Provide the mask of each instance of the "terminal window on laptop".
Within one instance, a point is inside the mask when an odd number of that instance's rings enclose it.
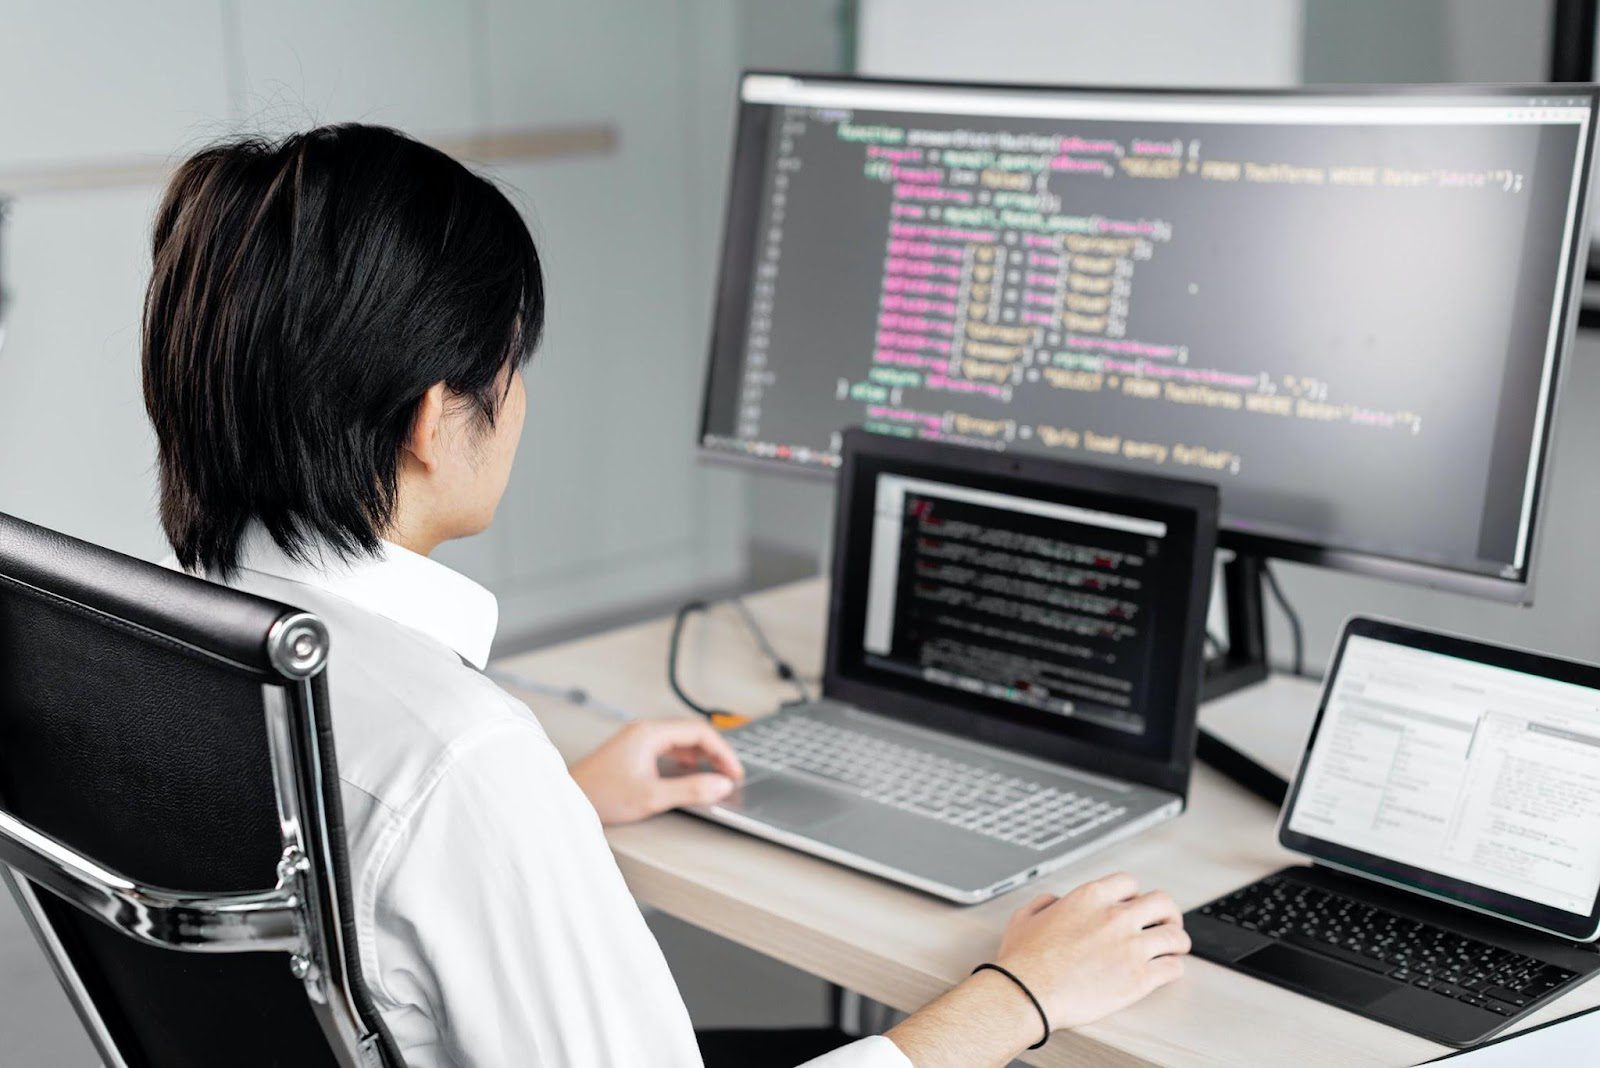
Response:
[[[1144,695],[1148,681],[1168,526],[1159,519],[1134,517],[884,471],[875,478],[861,667],[1005,702],[1017,708],[1143,736],[1150,725]]]
[[[1317,863],[1279,873],[1190,914],[1190,931],[1202,956],[1440,1041],[1459,1046],[1481,1040],[1600,970],[1600,956],[1590,944],[1600,930],[1600,667],[1357,616],[1346,624],[1329,673],[1317,719],[1279,824],[1280,843]]]
[[[1188,786],[1217,507],[1215,487],[1047,459],[851,431],[846,435],[839,481],[823,698],[729,733],[751,774],[741,793],[702,815],[962,902],[982,900],[1180,812]]]

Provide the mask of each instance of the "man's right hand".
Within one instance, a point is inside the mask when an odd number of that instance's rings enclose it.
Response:
[[[1073,1027],[1099,1019],[1129,1005],[1183,975],[1182,957],[1191,948],[1179,911],[1169,895],[1159,892],[1140,894],[1134,877],[1119,873],[1081,886],[1062,898],[1042,894],[1011,916],[994,961],[1020,979],[1041,1002],[1053,1028]],[[987,969],[972,976],[889,1031],[888,1036],[917,1068],[971,1068],[976,1065],[1004,1065],[1040,1036],[1040,1023],[1033,1007],[1011,981]]]
[[[1161,890],[1141,894],[1135,877],[1122,872],[1080,886],[1065,896],[1040,895],[1011,915],[995,961],[1022,980],[1042,1003],[1054,1028],[1069,1028],[1096,1020],[1127,1006],[1183,975],[1182,957],[1190,950],[1190,938],[1183,929],[1181,913],[1171,898]]]

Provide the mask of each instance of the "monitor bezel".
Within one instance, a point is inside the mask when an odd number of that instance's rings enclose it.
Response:
[[[1219,533],[1219,547],[1252,556],[1286,560],[1523,606],[1533,604],[1535,564],[1540,560],[1544,529],[1541,519],[1551,477],[1554,427],[1560,414],[1586,274],[1591,189],[1600,114],[1600,83],[1460,84],[1451,83],[1265,87],[1143,87],[930,80],[748,69],[739,74],[735,130],[710,342],[704,368],[696,447],[700,461],[818,481],[831,480],[838,469],[746,454],[708,444],[714,372],[721,361],[741,358],[749,295],[748,272],[736,286],[732,281],[753,262],[764,153],[746,133],[755,110],[769,106],[745,102],[742,85],[751,77],[790,78],[803,83],[1053,93],[1108,94],[1139,97],[1323,98],[1552,96],[1586,98],[1591,112],[1581,152],[1581,172],[1571,244],[1567,247],[1566,284],[1560,298],[1556,347],[1551,361],[1549,394],[1537,450],[1523,566],[1515,577],[1483,573],[1390,554],[1262,533],[1229,525],[1225,515]]]
[[[854,428],[844,431],[839,502],[833,518],[833,545],[823,677],[823,695],[891,718],[1001,747],[1035,758],[1129,780],[1186,797],[1194,759],[1205,637],[1205,619],[1213,580],[1218,498],[1216,488],[1207,483],[1115,469],[1053,457],[1006,454],[936,442],[895,438]],[[1054,490],[1108,496],[1130,496],[1193,520],[1190,541],[1172,550],[1185,554],[1189,577],[1187,588],[1165,591],[1181,607],[1168,679],[1173,710],[1172,733],[1164,756],[1126,752],[1051,727],[1014,722],[965,705],[958,696],[930,695],[851,674],[844,636],[852,632],[847,616],[861,599],[849,576],[858,559],[851,551],[851,531],[856,515],[855,494],[875,492],[854,475],[861,460],[885,465],[942,468],[956,481],[993,477],[1032,483]]]
[[[1323,685],[1313,723],[1293,779],[1279,815],[1277,840],[1284,848],[1341,871],[1576,941],[1591,942],[1600,936],[1600,887],[1586,917],[1394,860],[1347,847],[1289,829],[1289,824],[1350,637],[1359,637],[1450,656],[1531,675],[1569,683],[1600,691],[1600,665],[1566,659],[1444,632],[1428,630],[1381,618],[1357,615],[1346,619]]]

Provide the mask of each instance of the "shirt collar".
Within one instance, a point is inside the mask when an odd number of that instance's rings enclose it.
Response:
[[[290,558],[259,524],[251,524],[240,546],[239,567],[316,587],[399,624],[428,635],[454,650],[461,658],[481,670],[485,667],[498,621],[498,602],[488,589],[443,565],[391,542],[382,542],[380,556],[344,561],[313,547],[311,564]]]

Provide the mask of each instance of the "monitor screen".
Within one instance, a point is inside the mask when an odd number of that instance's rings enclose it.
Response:
[[[734,174],[700,443],[710,453],[831,471],[843,428],[1039,454],[1211,481],[1222,489],[1223,525],[1235,546],[1447,580],[1497,596],[1526,582],[1551,410],[1580,255],[1593,100],[1587,89],[1367,93],[1100,91],[941,85],[748,74],[743,81]]]
[[[1401,865],[1417,874],[1398,881],[1514,918],[1558,913],[1576,937],[1587,937],[1600,888],[1600,707],[1599,670],[1553,661],[1555,668],[1500,660],[1492,647],[1451,648],[1359,627],[1344,640],[1296,787],[1284,813],[1286,842],[1354,868],[1386,874],[1384,865]]]

